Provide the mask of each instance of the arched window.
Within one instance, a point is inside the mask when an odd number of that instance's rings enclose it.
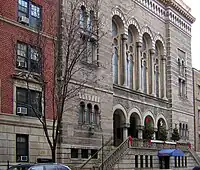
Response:
[[[179,136],[183,135],[182,134],[182,125],[183,124],[179,123]]]
[[[94,124],[99,125],[100,123],[100,114],[98,105],[94,105]]]
[[[185,137],[188,138],[189,137],[188,134],[188,125],[186,123],[185,132]]]
[[[133,69],[134,65],[134,39],[132,31],[129,28],[128,33],[128,40],[126,46],[126,56],[127,62],[126,60],[127,65],[126,63],[127,79],[127,85],[129,88],[133,88],[133,75],[134,67]]]
[[[80,102],[79,113],[79,122],[84,122],[85,120],[85,103],[84,102]]]
[[[183,76],[185,76],[185,64],[183,60],[182,63],[182,71],[181,71]]]
[[[119,56],[118,51],[119,53],[118,47],[119,49],[118,43],[119,45],[118,40],[118,36],[117,38],[118,32],[118,31],[116,23],[113,20],[112,23],[112,29],[113,45],[113,55],[112,59],[113,67],[113,83],[118,84],[118,64]]]
[[[182,131],[182,137],[186,136],[185,135],[185,124],[183,124]]]
[[[87,103],[87,108],[86,117],[86,121],[84,122],[88,123],[91,123],[91,119],[92,115],[91,117],[92,113],[92,105],[90,102],[88,105]]]
[[[181,65],[179,57],[178,59],[178,69],[180,75],[181,73]]]
[[[142,72],[141,74],[142,78],[141,76],[142,84],[142,89],[144,93],[147,93],[147,53],[148,55],[147,48],[147,42],[143,36],[142,52],[142,57],[141,68],[142,66],[141,71]]]
[[[91,32],[92,32],[93,27],[94,15],[94,11],[91,10],[87,19],[87,30]]]
[[[156,59],[155,68],[154,67],[155,77],[155,89],[156,97],[159,97],[159,88],[160,90],[159,84],[159,80],[160,82],[159,77],[159,63],[158,59]]]
[[[80,24],[81,28],[85,28],[86,27],[87,19],[86,8],[83,6],[81,6],[80,13]]]

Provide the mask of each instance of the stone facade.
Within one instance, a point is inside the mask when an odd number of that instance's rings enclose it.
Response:
[[[190,142],[194,148],[194,128],[193,97],[192,72],[191,55],[191,25],[195,20],[181,5],[174,1],[167,2],[165,1],[130,0],[124,1],[119,0],[111,1],[105,0],[101,2],[100,15],[104,22],[103,30],[107,33],[100,41],[99,46],[99,61],[102,65],[95,70],[99,80],[95,86],[91,85],[87,85],[87,90],[84,91],[84,95],[91,96],[86,99],[80,98],[73,102],[74,109],[65,113],[63,119],[63,140],[61,146],[61,158],[63,162],[80,163],[82,159],[82,154],[88,149],[88,157],[92,149],[96,149],[100,147],[102,143],[102,134],[106,142],[113,135],[116,146],[130,135],[137,138],[143,138],[143,130],[146,126],[146,122],[150,119],[154,131],[153,138],[156,139],[158,130],[163,124],[168,134],[168,140],[170,140],[172,131],[175,127],[178,128],[181,142]],[[101,117],[100,127],[95,127],[91,135],[89,125],[83,125],[78,122],[80,112],[78,111],[80,101],[99,105]],[[98,102],[92,100],[92,96],[96,96],[99,98]],[[76,152],[76,156],[72,158],[72,150]]]
[[[195,137],[195,148],[198,153],[200,151],[199,136],[199,126],[200,126],[199,122],[200,116],[199,118],[200,114],[200,74],[199,70],[197,70],[193,68],[193,77],[194,99],[194,106],[195,122],[195,131],[194,129],[195,135],[194,133]]]

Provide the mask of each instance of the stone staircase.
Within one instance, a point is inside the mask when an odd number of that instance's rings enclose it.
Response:
[[[114,147],[113,144],[113,139],[108,140],[104,145],[98,150],[96,154],[98,154],[98,159],[96,160],[92,158],[96,155],[94,155],[91,157],[86,161],[79,167],[75,168],[78,170],[98,170],[102,169],[107,170],[111,170],[114,165],[125,153],[129,146],[129,142],[128,139],[121,143],[118,147]]]
[[[142,140],[135,140],[132,145],[129,144],[129,140],[127,139],[123,142],[117,147],[113,147],[113,139],[111,138],[98,150],[96,154],[98,154],[98,159],[93,159],[95,155],[91,157],[80,166],[75,169],[78,170],[103,170],[101,169],[108,170],[126,170],[143,169],[143,170],[150,169],[159,169],[160,165],[159,160],[157,155],[159,150],[161,149],[168,148],[178,148],[184,151],[185,155],[187,158],[187,166],[183,166],[182,159],[181,161],[181,167],[177,168],[179,167],[174,168],[174,157],[170,157],[170,165],[171,169],[182,170],[187,170],[191,169],[195,166],[200,164],[200,158],[197,153],[190,149],[188,149],[188,146],[184,144],[184,145],[179,144],[177,145],[166,144],[165,142],[156,144],[154,143],[149,143],[148,141]],[[141,162],[140,161],[140,156],[143,155],[143,167],[140,167]],[[139,159],[138,160],[138,168],[134,168],[136,167],[135,159],[136,155]],[[150,159],[153,159],[153,163],[152,168],[150,164]],[[148,160],[147,166],[146,163],[146,156]]]

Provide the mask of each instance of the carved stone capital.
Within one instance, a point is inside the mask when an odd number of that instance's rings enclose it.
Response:
[[[136,42],[136,46],[140,48],[142,47],[142,42]]]
[[[155,49],[151,49],[149,50],[151,55],[154,55],[155,53]]]

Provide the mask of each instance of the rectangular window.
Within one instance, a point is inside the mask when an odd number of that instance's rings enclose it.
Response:
[[[135,155],[135,168],[138,168],[138,155]]]
[[[148,155],[145,155],[145,165],[148,169]]]
[[[21,115],[34,116],[32,117],[39,116],[42,114],[42,107],[41,92],[35,91],[17,87],[16,90],[16,114]]]
[[[33,47],[24,43],[18,42],[16,52],[17,50],[16,66],[17,68],[27,70],[31,72],[40,73],[40,51]]]
[[[176,156],[174,157],[175,161],[175,167],[177,167],[177,157]]]
[[[78,158],[78,149],[72,148],[71,151],[71,158]]]
[[[178,156],[178,167],[182,166],[181,165],[180,160],[180,156]]]
[[[29,145],[28,147],[28,135],[24,135],[18,134],[16,136],[16,162],[28,162],[29,159],[28,154],[29,154],[28,149]]]
[[[153,156],[151,154],[150,159],[150,168],[153,168]]]
[[[81,157],[87,159],[88,157],[88,149],[81,149]]]
[[[187,157],[185,157],[185,167],[187,167]]]
[[[184,167],[184,157],[182,155],[182,167]]]
[[[143,155],[140,155],[140,167],[143,168]]]
[[[99,150],[92,149],[91,152],[91,156],[95,155],[94,156],[93,159],[98,159],[98,155],[97,151]]]
[[[41,20],[42,22],[41,15],[41,7],[32,2],[33,1],[27,0],[18,0],[18,21],[23,24],[28,25],[32,27],[38,29],[36,28],[41,28]]]

